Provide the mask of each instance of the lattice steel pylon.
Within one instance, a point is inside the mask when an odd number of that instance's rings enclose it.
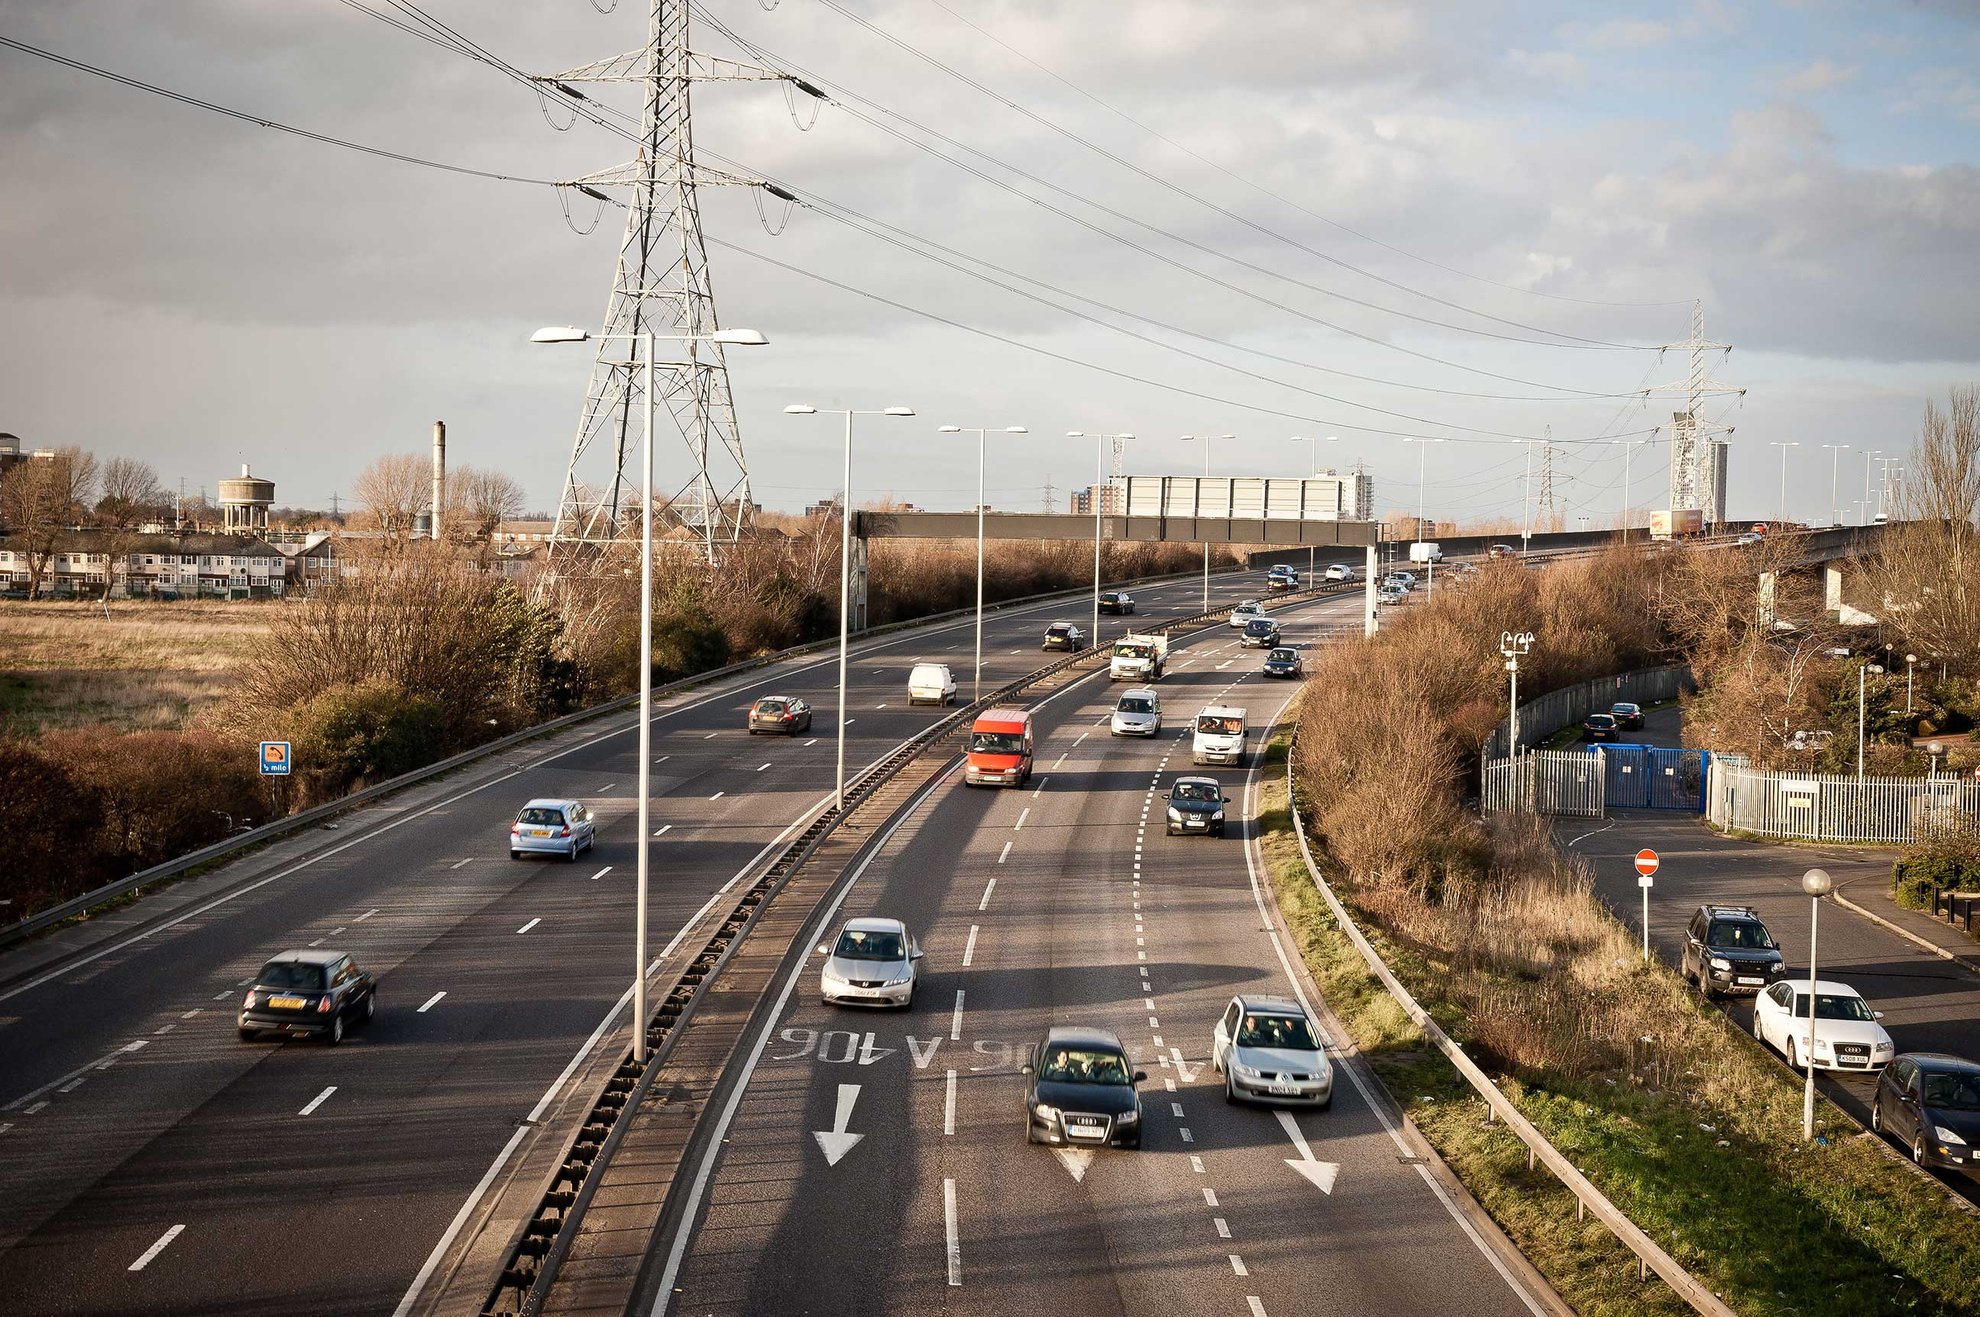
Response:
[[[1685,411],[1674,413],[1671,446],[1669,507],[1674,510],[1700,510],[1708,523],[1716,523],[1723,508],[1723,482],[1718,478],[1714,442],[1720,436],[1733,434],[1733,427],[1704,421],[1698,412],[1706,397],[1735,395],[1743,397],[1745,390],[1707,377],[1704,355],[1714,350],[1729,355],[1732,345],[1705,340],[1702,302],[1694,300],[1688,341],[1664,346],[1666,351],[1684,350],[1690,354],[1687,378],[1652,388],[1645,393],[1682,393],[1686,401]]]
[[[692,156],[691,87],[702,81],[784,80],[818,96],[803,82],[777,71],[692,52],[688,47],[689,7],[685,0],[651,0],[647,41],[639,50],[537,80],[547,91],[586,101],[572,83],[642,83],[644,104],[637,159],[567,184],[601,199],[605,188],[629,188],[628,216],[595,359],[553,527],[552,553],[575,542],[613,541],[637,529],[637,519],[627,518],[627,468],[640,442],[644,397],[637,334],[654,335],[655,388],[686,442],[691,474],[662,504],[656,490],[654,515],[693,531],[711,562],[720,542],[735,542],[751,507],[749,474],[721,344],[691,338],[719,328],[696,195],[697,187],[714,184],[764,187],[786,196],[772,185],[698,165]]]

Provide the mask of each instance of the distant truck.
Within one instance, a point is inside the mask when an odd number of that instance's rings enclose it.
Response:
[[[1653,510],[1650,515],[1649,531],[1652,539],[1669,540],[1680,536],[1701,534],[1703,529],[1702,511],[1695,509]]]
[[[1441,562],[1444,556],[1439,543],[1431,541],[1417,541],[1409,545],[1409,558],[1411,562],[1427,564]]]
[[[1167,635],[1128,632],[1115,643],[1109,666],[1110,679],[1152,683],[1161,679],[1166,664],[1167,648]]]

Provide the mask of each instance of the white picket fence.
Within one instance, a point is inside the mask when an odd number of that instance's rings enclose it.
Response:
[[[1481,766],[1481,808],[1488,813],[1530,812],[1571,817],[1603,817],[1605,812],[1606,776],[1600,756],[1579,750],[1529,752],[1514,759],[1485,760]]]
[[[1805,840],[1904,843],[1914,840],[1929,824],[1980,819],[1980,783],[1943,774],[1934,779],[1788,773],[1751,768],[1725,755],[1714,761],[1706,786],[1706,817],[1715,827],[1781,838]]]

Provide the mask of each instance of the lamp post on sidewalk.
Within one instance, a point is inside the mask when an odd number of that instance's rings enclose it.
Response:
[[[1104,503],[1105,480],[1103,456],[1106,444],[1110,441],[1132,441],[1135,437],[1132,433],[1092,434],[1096,441],[1096,479],[1091,489],[1091,499],[1094,515],[1094,543],[1092,603],[1090,640],[1097,647],[1099,636],[1099,601],[1101,578],[1102,514]],[[1085,432],[1071,431],[1066,437],[1088,437]],[[1206,593],[1207,589],[1207,546],[1206,542]]]
[[[1865,756],[1867,713],[1867,675],[1873,673],[1881,675],[1885,670],[1882,665],[1866,663],[1859,667],[1859,738],[1856,775],[1859,783],[1863,782],[1865,771]]]
[[[1810,958],[1808,992],[1808,1030],[1805,1056],[1806,1068],[1803,1108],[1803,1139],[1812,1141],[1815,1093],[1815,1068],[1814,1043],[1817,985],[1817,938],[1820,900],[1834,889],[1832,878],[1824,869],[1814,868],[1805,872],[1801,881],[1802,888],[1811,898]]]
[[[633,1000],[633,1058],[637,1064],[646,1061],[646,959],[651,833],[650,805],[652,697],[653,495],[654,346],[656,337],[676,342],[709,341],[726,345],[759,346],[769,341],[759,331],[731,329],[696,335],[656,335],[651,332],[598,335],[602,339],[625,339],[640,344],[644,414],[643,429],[641,531],[640,694],[638,793],[637,811],[639,838],[637,858]],[[530,337],[533,344],[581,343],[594,337],[582,329],[567,326],[541,328]]]
[[[786,414],[809,415],[822,411],[845,416],[841,502],[842,543],[839,609],[840,627],[838,662],[838,715],[834,809],[843,814],[844,808],[847,681],[850,601],[850,523],[852,514],[851,467],[853,419],[855,415],[914,416],[913,408],[893,407],[875,410],[820,409],[804,403],[784,407]]]
[[[979,442],[977,518],[975,650],[973,671],[972,704],[980,699],[980,684],[982,653],[984,591],[984,464],[986,427],[962,427],[948,424],[938,429],[943,434],[975,432]],[[1001,432],[1009,434],[1027,434],[1027,429],[1022,426],[1007,426]]]
[[[1905,658],[1907,665],[1907,701],[1906,712],[1908,717],[1914,713],[1914,670],[1918,655],[1911,653],[1906,653]]]

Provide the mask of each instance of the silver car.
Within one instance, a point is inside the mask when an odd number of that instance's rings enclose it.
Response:
[[[1160,698],[1156,691],[1143,687],[1129,689],[1123,692],[1112,715],[1111,734],[1117,736],[1129,735],[1154,737],[1160,733],[1162,726]]]
[[[511,826],[509,837],[509,851],[513,860],[529,853],[557,855],[573,863],[579,854],[593,846],[595,838],[595,820],[588,808],[577,800],[544,798],[529,801],[519,812]]]
[[[1333,1072],[1317,1030],[1299,1002],[1280,997],[1241,995],[1233,998],[1213,1030],[1212,1064],[1224,1077],[1227,1100],[1306,1105],[1325,1110],[1332,1104]]]
[[[1264,609],[1258,600],[1245,600],[1236,605],[1229,616],[1228,625],[1235,629],[1242,629],[1251,618],[1264,616]]]
[[[834,942],[819,944],[817,951],[826,958],[820,974],[820,997],[825,1004],[911,1007],[917,976],[917,964],[923,953],[903,922],[893,918],[863,917],[846,921]]]

